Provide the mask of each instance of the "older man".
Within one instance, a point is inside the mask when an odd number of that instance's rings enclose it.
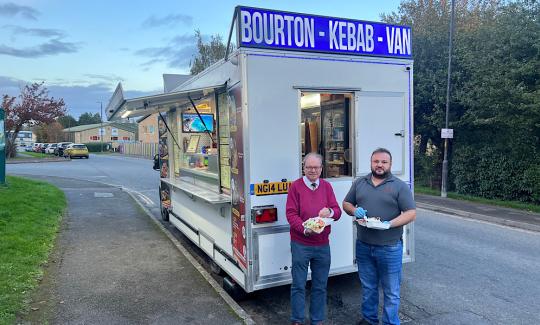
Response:
[[[391,174],[392,156],[388,149],[380,148],[374,151],[371,156],[371,173],[354,181],[350,190],[343,201],[343,208],[346,213],[357,218],[359,225],[357,233],[356,254],[359,277],[361,282],[363,299],[361,312],[364,319],[359,324],[379,324],[378,312],[379,294],[380,285],[384,295],[383,315],[382,320],[385,325],[391,324],[396,325],[400,324],[398,313],[400,301],[400,288],[403,246],[402,241],[403,226],[415,220],[416,216],[415,203],[411,192],[407,184]],[[367,228],[363,218],[366,214],[371,217],[379,217],[385,230]]]
[[[305,289],[308,270],[310,266],[312,280],[310,306],[310,316],[311,324],[322,324],[325,318],[326,306],[326,289],[331,260],[329,242],[330,226],[326,226],[323,231],[319,234],[310,229],[304,228],[303,222],[316,216],[338,220],[342,214],[331,186],[327,181],[320,179],[322,168],[322,156],[315,153],[308,153],[304,160],[304,176],[293,182],[289,189],[286,206],[286,214],[290,227],[292,263],[291,308],[291,324],[303,324],[305,312]]]

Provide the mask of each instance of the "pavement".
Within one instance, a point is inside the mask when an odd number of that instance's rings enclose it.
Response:
[[[455,215],[467,218],[484,221],[517,228],[533,231],[540,232],[540,214],[526,211],[465,201],[420,194],[415,194],[415,200],[418,208]]]
[[[47,323],[52,324],[235,324],[251,323],[249,318],[238,305],[219,288],[212,284],[192,260],[185,256],[154,220],[135,201],[131,195],[120,188],[93,182],[55,177],[32,177],[48,181],[63,190],[68,202],[68,209],[63,221],[54,251],[46,267],[43,280],[33,297],[30,313],[17,321],[21,324]]]
[[[222,290],[216,282],[155,218],[138,203],[132,195],[118,187],[113,187],[99,183],[58,177],[36,176],[57,186],[66,194],[68,209],[58,237],[56,247],[45,269],[45,275],[32,299],[31,311],[17,321],[21,324],[45,323],[52,324],[240,324],[253,324],[253,320],[239,305]],[[512,209],[418,194],[415,197],[418,208],[534,231],[540,231],[540,214]]]

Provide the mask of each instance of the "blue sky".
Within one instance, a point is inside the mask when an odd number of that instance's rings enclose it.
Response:
[[[362,1],[339,0],[323,1],[292,0],[284,1],[210,1],[156,0],[152,1],[56,0],[30,0],[0,1],[0,94],[18,95],[20,87],[27,83],[43,81],[53,97],[64,99],[68,107],[68,113],[76,117],[85,112],[99,112],[99,100],[106,106],[118,82],[122,82],[126,98],[162,92],[162,73],[188,74],[190,61],[196,52],[194,30],[199,29],[204,36],[219,34],[226,41],[235,5],[241,5],[364,20],[380,21],[380,14],[397,11],[400,1],[396,0]]]

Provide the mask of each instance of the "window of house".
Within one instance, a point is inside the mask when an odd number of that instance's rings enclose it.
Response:
[[[95,141],[100,140],[100,137],[98,136],[90,136],[90,140]]]
[[[127,137],[125,136],[121,139],[126,140],[130,140],[130,137]]]
[[[308,92],[301,92],[301,129],[302,159],[307,153],[314,152],[321,154],[323,158],[323,165],[322,178],[330,178],[352,176],[352,172],[351,149],[352,145],[350,107],[352,96],[351,94],[339,94]]]
[[[115,141],[113,140],[118,140],[118,137],[116,136],[112,137],[111,136],[111,140]]]

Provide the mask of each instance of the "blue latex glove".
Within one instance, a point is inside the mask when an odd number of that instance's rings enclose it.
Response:
[[[382,224],[387,228],[385,229],[389,229],[391,225],[389,221],[383,221]]]
[[[363,209],[362,207],[358,207],[357,209],[356,207],[355,214],[354,212],[356,218],[361,219],[367,216],[367,210]]]

